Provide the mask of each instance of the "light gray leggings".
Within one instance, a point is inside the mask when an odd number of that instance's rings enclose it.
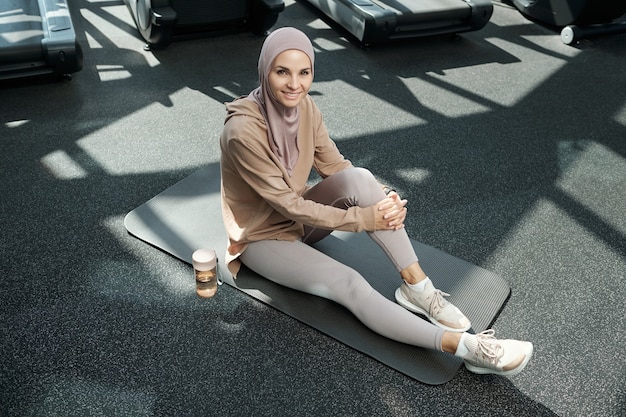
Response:
[[[388,338],[408,344],[441,351],[443,330],[420,318],[377,292],[358,272],[308,245],[328,235],[332,231],[305,227],[305,235],[302,241],[267,240],[251,243],[241,256],[241,260],[247,267],[274,282],[300,291],[330,299],[344,306],[370,329]],[[304,197],[317,202],[343,208],[356,205],[367,207],[385,198],[385,194],[372,174],[364,168],[350,168],[324,179],[305,193]],[[396,231],[367,232],[369,236],[382,248],[398,271],[418,260],[404,228]]]

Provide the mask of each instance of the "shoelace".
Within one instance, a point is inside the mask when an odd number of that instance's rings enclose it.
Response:
[[[429,307],[429,314],[434,315],[440,310],[444,308],[449,304],[448,301],[443,298],[444,297],[450,296],[450,294],[444,292],[436,288],[433,294],[432,293],[432,298]]]
[[[475,357],[482,362],[486,362],[496,364],[502,355],[503,354],[502,347],[496,340],[494,336],[495,333],[493,329],[489,329],[477,334],[476,333],[477,346],[475,354]]]

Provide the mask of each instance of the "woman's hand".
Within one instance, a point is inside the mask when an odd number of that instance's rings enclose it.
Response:
[[[406,208],[407,200],[402,200],[398,194],[394,191],[392,191],[387,194],[386,198],[377,203],[376,230],[397,230],[404,227],[404,221],[406,217],[407,210]]]

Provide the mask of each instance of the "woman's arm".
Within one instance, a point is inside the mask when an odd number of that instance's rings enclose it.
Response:
[[[377,229],[376,215],[377,210],[376,206],[366,207],[352,207],[347,210],[321,204],[302,198],[284,180],[282,170],[278,167],[269,150],[256,142],[239,138],[231,138],[227,143],[228,158],[242,180],[250,187],[269,205],[276,211],[286,218],[296,222],[315,227],[348,231],[372,231]]]
[[[314,168],[321,177],[325,178],[336,173],[353,166],[349,160],[345,159],[338,149],[335,142],[330,138],[329,134],[320,111],[311,99],[310,117],[313,125],[314,149]]]

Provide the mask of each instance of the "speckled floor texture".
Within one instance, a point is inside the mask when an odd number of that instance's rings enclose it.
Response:
[[[122,0],[70,2],[74,22],[84,51],[85,67],[68,82],[30,80],[0,84],[0,239],[2,283],[0,293],[0,416],[621,416],[626,414],[625,279],[626,271],[626,34],[590,39],[571,47],[562,43],[559,34],[529,21],[509,5],[496,2],[491,22],[479,32],[415,40],[363,50],[303,2],[288,0],[276,26],[295,26],[308,33],[317,48],[315,82],[311,91],[340,150],[357,165],[365,166],[409,200],[407,229],[412,238],[503,276],[513,292],[493,326],[499,336],[531,340],[536,352],[524,373],[511,377],[477,376],[462,368],[452,380],[439,386],[424,385],[226,285],[213,300],[198,299],[189,265],[130,236],[122,223],[127,212],[204,166],[219,161],[217,139],[225,116],[223,102],[249,92],[257,84],[256,63],[263,39],[244,33],[176,42],[165,50],[145,51]]]

